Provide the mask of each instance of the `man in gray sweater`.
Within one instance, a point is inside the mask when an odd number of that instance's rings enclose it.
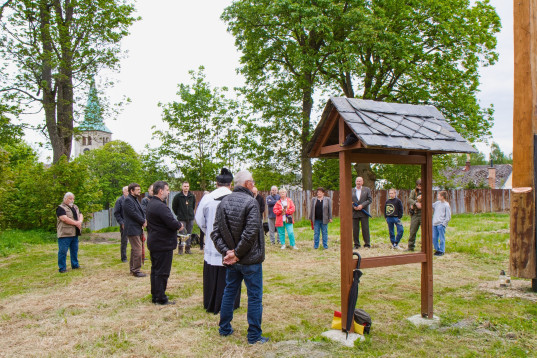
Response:
[[[438,201],[433,204],[433,244],[435,251],[434,256],[440,256],[444,255],[445,251],[445,231],[448,224],[451,218],[451,212],[449,203],[447,201],[447,191],[440,191],[437,196]]]

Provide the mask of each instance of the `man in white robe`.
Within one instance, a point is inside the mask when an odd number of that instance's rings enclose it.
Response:
[[[223,294],[226,284],[226,270],[223,264],[223,257],[216,249],[213,242],[210,238],[211,231],[212,233],[217,208],[223,198],[231,193],[230,187],[233,179],[232,173],[224,167],[216,179],[218,188],[210,193],[205,195],[199,203],[195,216],[196,223],[209,239],[205,240],[204,255],[203,282],[203,297],[204,307],[207,311],[215,314],[219,314]],[[240,303],[240,289],[235,302],[235,309],[239,307]]]

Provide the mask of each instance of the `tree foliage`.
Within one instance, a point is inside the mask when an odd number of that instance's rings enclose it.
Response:
[[[491,146],[491,150],[490,154],[489,159],[492,160],[494,164],[512,164],[513,160],[512,159],[512,155],[505,155],[505,154],[501,149],[498,143],[494,142],[492,142]]]
[[[189,71],[192,84],[179,84],[179,89],[177,93],[179,100],[166,104],[158,104],[163,110],[163,121],[167,124],[168,129],[155,131],[153,135],[161,140],[160,153],[171,158],[185,180],[190,182],[191,190],[207,190],[211,188],[217,174],[223,165],[233,170],[240,162],[240,134],[237,124],[239,113],[237,102],[226,97],[227,88],[212,88],[205,78],[204,69],[201,65],[198,72]]]
[[[89,172],[89,176],[97,181],[99,189],[103,194],[99,202],[104,209],[114,205],[115,201],[122,193],[122,188],[133,182],[137,183],[144,189],[148,184],[144,179],[140,157],[128,143],[118,140],[107,143],[102,147],[88,151],[76,158],[75,162],[87,166]]]
[[[70,157],[73,134],[74,108],[77,98],[75,92],[82,84],[89,84],[90,77],[104,68],[115,69],[119,68],[120,44],[121,39],[128,34],[128,27],[137,19],[132,16],[135,7],[125,0],[20,0],[6,2],[2,8],[3,13],[0,17],[0,55],[5,61],[5,67],[1,70],[9,70],[0,91],[15,94],[21,103],[38,105],[44,109],[45,121],[41,127],[46,129],[53,151],[53,162],[56,163],[62,155]]]
[[[85,217],[89,220],[89,214],[99,210],[102,206],[98,203],[101,193],[97,186],[97,181],[89,176],[88,168],[84,165],[76,162],[68,162],[65,156],[49,168],[38,162],[36,155],[27,157],[26,161],[19,161],[8,167],[7,174],[8,180],[0,184],[0,199],[3,204],[0,209],[0,228],[34,229],[38,228],[48,230],[54,230],[56,226],[55,208],[63,201],[64,194],[69,191],[75,194],[75,202]]]
[[[284,138],[293,149],[288,151],[288,161],[300,161],[303,186],[306,190],[311,188],[311,163],[306,156],[305,150],[313,125],[311,115],[315,91],[381,101],[435,105],[442,111],[450,123],[466,138],[473,141],[489,135],[492,124],[493,107],[482,109],[476,99],[479,82],[479,66],[491,65],[497,60],[495,34],[500,30],[500,19],[488,1],[452,0],[398,0],[348,1],[328,0],[313,2],[294,0],[260,0],[255,2],[240,0],[225,9],[222,17],[228,24],[228,30],[236,37],[236,46],[242,52],[240,72],[246,77],[247,85],[245,91],[254,111],[261,112],[258,125],[260,138]],[[270,158],[262,157],[265,162],[270,162]]]

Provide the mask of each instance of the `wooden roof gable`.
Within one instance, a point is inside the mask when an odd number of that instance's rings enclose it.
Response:
[[[344,150],[352,150],[382,152],[404,151],[442,153],[460,153],[477,152],[453,127],[451,127],[441,113],[434,106],[426,105],[416,105],[380,102],[344,97],[331,97],[326,106],[320,121],[309,144],[309,151],[310,157],[332,157],[337,156],[337,152]],[[343,140],[349,133],[353,133],[358,138],[358,142],[345,147],[341,146]],[[343,125],[337,123],[341,117]],[[344,133],[340,134],[341,129]]]

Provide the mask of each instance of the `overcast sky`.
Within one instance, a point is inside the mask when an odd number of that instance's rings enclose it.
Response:
[[[206,69],[207,80],[213,86],[227,86],[231,88],[243,84],[242,78],[236,74],[239,56],[234,45],[234,39],[226,30],[226,25],[219,19],[223,9],[230,4],[231,0],[182,1],[166,0],[155,1],[138,0],[136,5],[138,14],[143,19],[132,26],[130,36],[124,39],[123,48],[128,51],[128,57],[122,61],[121,73],[113,75],[119,81],[114,88],[106,91],[113,101],[119,101],[123,94],[133,100],[115,120],[106,117],[105,123],[113,133],[113,139],[123,140],[131,144],[137,152],[141,152],[146,144],[157,145],[155,141],[151,142],[152,125],[161,126],[161,109],[156,105],[160,102],[167,103],[177,99],[177,84],[189,82],[188,71],[203,65]],[[484,107],[493,104],[495,108],[495,122],[493,130],[493,138],[507,154],[512,152],[513,55],[513,36],[512,1],[500,0],[491,0],[502,20],[502,31],[498,37],[498,50],[500,57],[498,63],[490,68],[482,69],[481,91],[479,98]],[[487,146],[481,145],[478,149],[488,153]]]

